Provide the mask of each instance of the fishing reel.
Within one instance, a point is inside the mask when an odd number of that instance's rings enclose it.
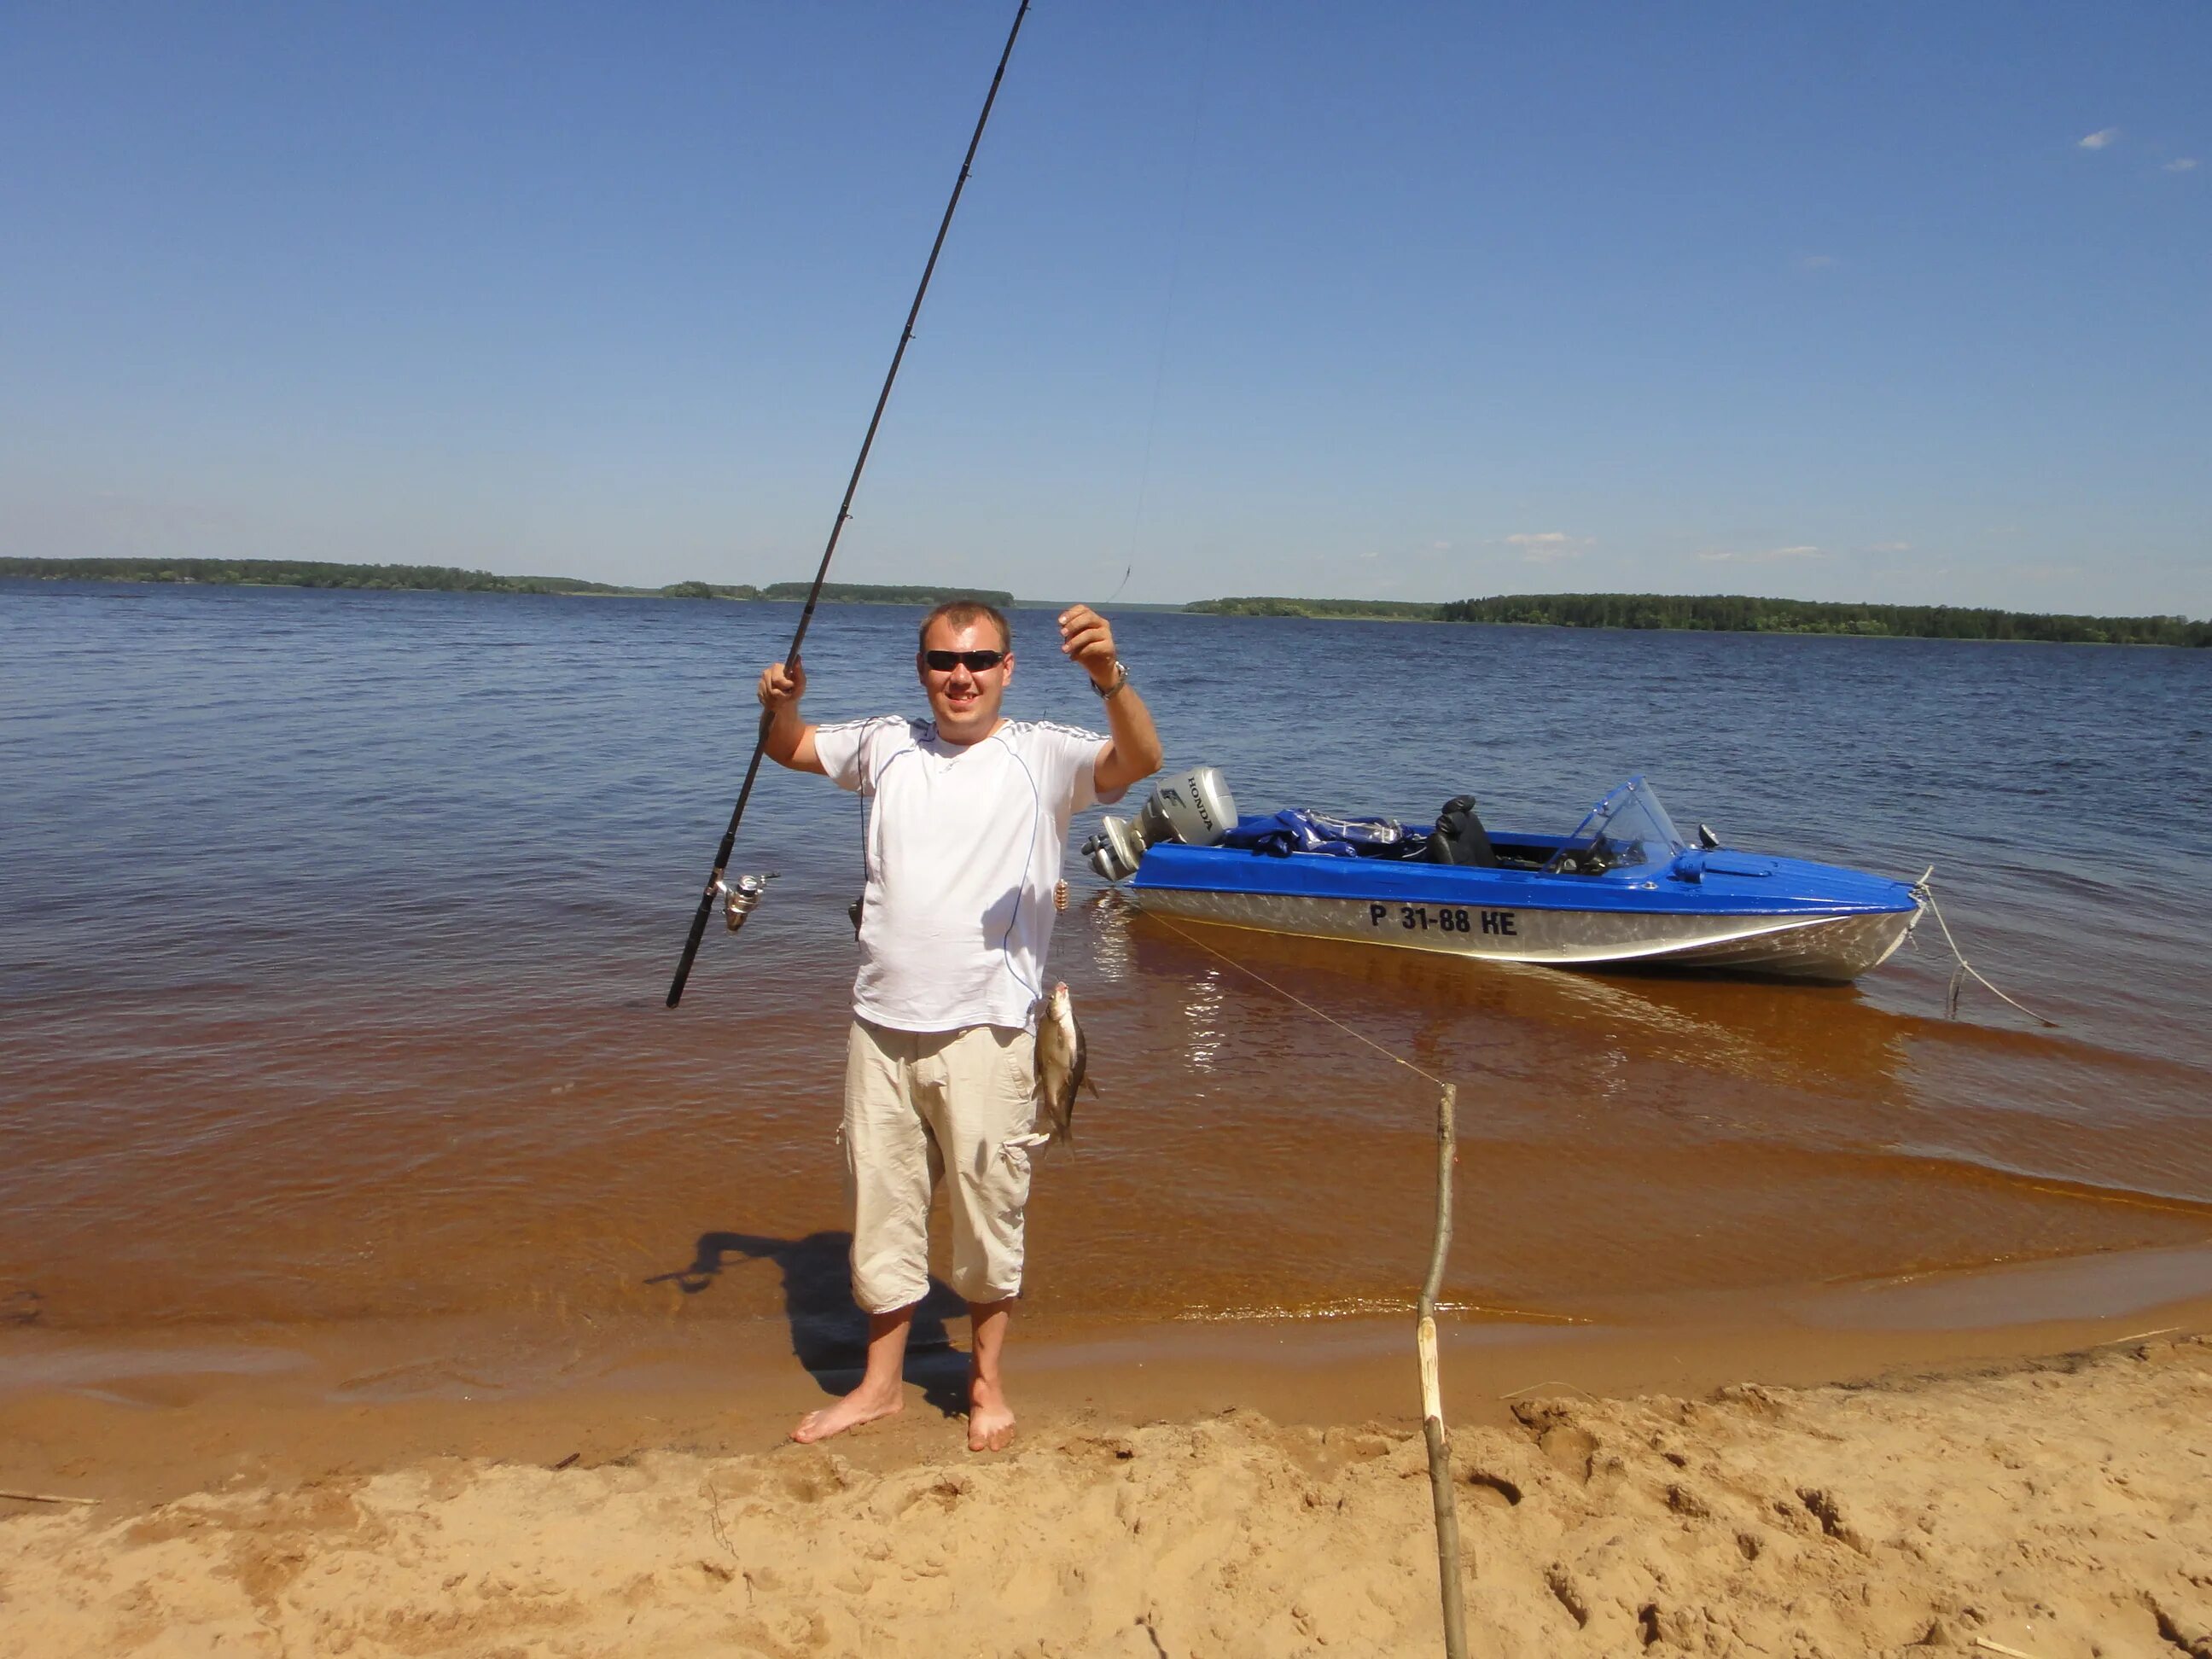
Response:
[[[1237,811],[1231,793],[1218,768],[1201,765],[1158,786],[1133,820],[1108,817],[1080,849],[1092,869],[1109,882],[1119,882],[1133,874],[1147,848],[1164,841],[1200,847],[1212,846],[1237,823]]]
[[[726,925],[729,932],[734,933],[741,929],[745,921],[757,907],[774,873],[742,874],[732,882],[717,878],[713,889],[722,897]]]

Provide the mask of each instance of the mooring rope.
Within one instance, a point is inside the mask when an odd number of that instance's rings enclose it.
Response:
[[[1957,965],[1947,988],[1947,1018],[1956,1019],[1963,982],[1969,975],[2007,1003],[2048,1029],[2060,1029],[2057,1023],[2033,1012],[1998,988],[1968,962],[1948,925],[1932,893],[1932,865],[1911,890],[1935,917],[1948,947],[1952,950]]]
[[[1278,985],[1242,963],[1194,936],[1157,912],[1147,911],[1146,918],[1158,923],[1323,1022],[1442,1089],[1448,1086],[1444,1080],[1358,1031],[1348,1024]]]
[[[1438,1088],[1437,1200],[1430,1266],[1417,1301],[1416,1353],[1422,1400],[1422,1428],[1431,1484],[1446,1659],[1466,1659],[1465,1611],[1456,1492],[1441,1389],[1440,1346],[1437,1324],[1438,1303],[1452,1233],[1454,1170],[1457,1162],[1455,1087],[1154,912],[1148,915],[1170,932],[1250,978],[1291,1004]]]

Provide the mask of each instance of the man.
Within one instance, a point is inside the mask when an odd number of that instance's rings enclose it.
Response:
[[[787,768],[825,774],[842,787],[873,796],[841,1138],[854,1211],[852,1267],[854,1297],[870,1317],[866,1374],[854,1392],[799,1420],[791,1437],[814,1443],[903,1408],[902,1362],[914,1310],[927,1291],[927,1218],[934,1191],[949,1173],[953,1288],[967,1301],[973,1326],[968,1443],[972,1451],[1003,1449],[1015,1431],[1000,1375],[1010,1304],[1020,1290],[1030,1156],[1019,1141],[1033,1127],[1033,1033],[1055,908],[1053,900],[1072,816],[1158,769],[1163,753],[1152,720],[1119,660],[1108,622],[1079,604],[1059,616],[1062,652],[1086,673],[1103,701],[1110,735],[1001,717],[1000,705],[1016,665],[1006,618],[988,605],[957,601],[934,609],[922,623],[915,665],[934,720],[890,717],[817,727],[801,720],[804,668],[774,664],[762,673],[757,696],[771,716],[765,752]]]

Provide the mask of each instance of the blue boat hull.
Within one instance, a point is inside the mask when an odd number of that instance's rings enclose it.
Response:
[[[1907,884],[1832,866],[1731,852],[1691,854],[1670,866],[1645,866],[1589,876],[1296,853],[1285,856],[1241,849],[1163,844],[1150,848],[1129,885],[1144,908],[1224,925],[1468,957],[1559,965],[1650,964],[1845,982],[1886,961],[1917,922],[1922,902]]]

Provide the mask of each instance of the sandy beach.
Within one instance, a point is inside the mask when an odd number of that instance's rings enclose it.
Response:
[[[1158,1375],[1093,1365],[1038,1380],[1021,1443],[1004,1456],[969,1456],[925,1378],[900,1418],[816,1449],[777,1444],[775,1425],[815,1389],[789,1365],[736,1410],[704,1398],[633,1402],[628,1416],[587,1401],[367,1410],[240,1408],[235,1396],[155,1406],[76,1393],[13,1400],[0,1414],[6,1486],[99,1502],[0,1504],[0,1648],[27,1655],[1218,1655],[1439,1652],[1440,1627],[1423,1447],[1407,1415],[1345,1413],[1402,1366],[1376,1355],[1328,1376],[1251,1383],[1215,1363]],[[1455,1438],[1473,1651],[1491,1655],[2017,1653],[2043,1659],[2212,1655],[2212,1338],[2170,1331],[2049,1356],[1964,1358],[1843,1385],[1729,1384],[1605,1397],[1563,1379],[1502,1392],[1514,1364],[1459,1353]],[[1345,1420],[1293,1422],[1301,1398]],[[1752,1364],[1720,1349],[1707,1375]]]

